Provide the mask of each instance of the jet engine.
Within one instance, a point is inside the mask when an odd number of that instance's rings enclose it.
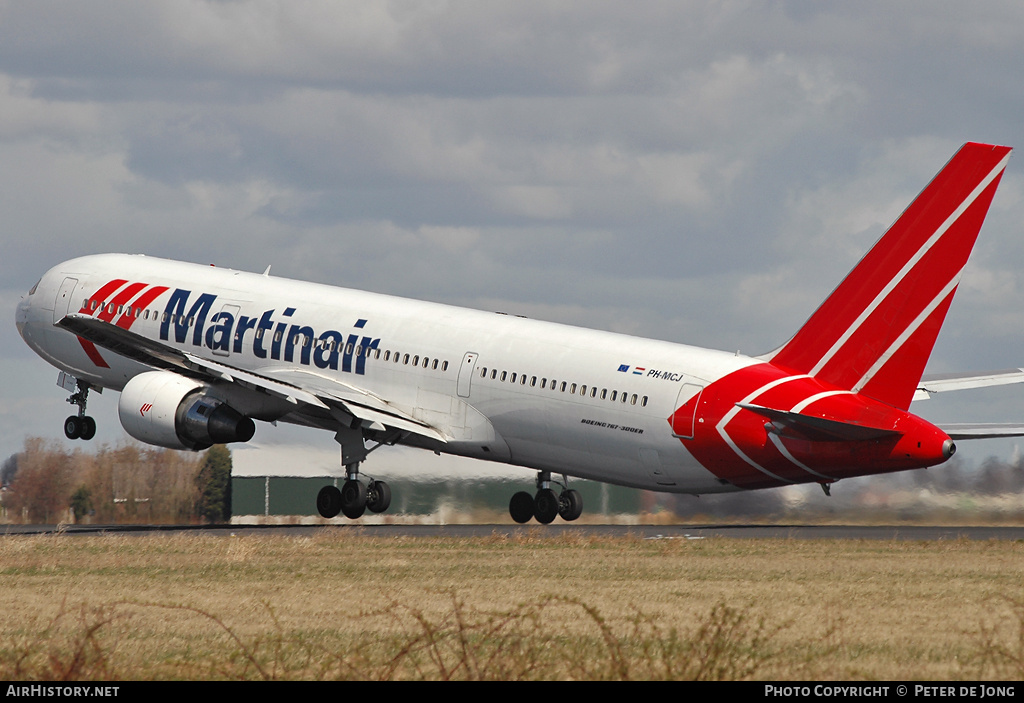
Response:
[[[141,374],[128,381],[121,393],[118,405],[119,417],[123,427],[132,437],[149,444],[175,449],[203,450],[214,444],[249,441],[255,433],[254,422],[220,400],[207,394],[208,387],[201,382],[170,372],[155,371]]]

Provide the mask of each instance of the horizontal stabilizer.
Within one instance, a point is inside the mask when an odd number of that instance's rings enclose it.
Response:
[[[805,439],[816,441],[858,441],[896,437],[903,434],[895,430],[871,427],[788,411],[784,411],[751,404],[736,403],[740,407],[768,418],[778,433],[784,435],[797,435]]]
[[[1024,424],[1002,423],[988,424],[952,424],[942,425],[941,429],[948,434],[951,439],[960,440],[1002,438],[1024,436]]]
[[[944,375],[924,375],[913,398],[916,401],[928,399],[932,393],[961,390],[1019,383],[1024,383],[1024,368],[969,374],[965,373]]]

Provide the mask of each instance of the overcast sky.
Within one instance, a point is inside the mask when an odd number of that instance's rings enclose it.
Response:
[[[61,421],[70,411],[53,370],[29,351],[15,332],[13,307],[44,270],[74,255],[114,251],[141,253],[276,274],[742,352],[764,353],[787,339],[965,140],[1024,146],[1024,3],[1004,2],[513,2],[139,2],[0,2],[0,330],[0,395],[0,455],[18,451],[26,434],[62,438]],[[932,372],[1024,367],[1024,162],[1018,154],[1008,168],[929,365]],[[970,392],[915,408],[936,420],[1024,421],[1024,388]],[[120,442],[114,392],[89,405],[100,426],[98,441]],[[978,458],[1011,451],[1013,445],[977,443],[960,451]],[[329,434],[311,435],[328,458],[338,453]],[[274,443],[278,428],[260,427],[256,440]]]

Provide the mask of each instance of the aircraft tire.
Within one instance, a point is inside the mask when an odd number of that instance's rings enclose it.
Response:
[[[80,421],[78,416],[69,416],[64,423],[64,431],[67,438],[73,440],[80,438],[82,433],[82,424]]]
[[[579,518],[583,511],[583,503],[581,494],[574,489],[568,489],[563,491],[559,497],[559,514],[565,521],[573,521]]]
[[[87,441],[92,439],[95,437],[97,426],[93,417],[89,416],[80,417],[80,439]]]
[[[322,488],[319,492],[316,500],[317,510],[322,517],[329,519],[335,517],[341,511],[342,501],[341,493],[337,487],[329,485]]]
[[[351,519],[357,519],[363,515],[367,506],[367,490],[365,485],[357,480],[347,480],[344,484],[341,490],[341,510],[344,515]]]
[[[534,498],[527,492],[521,491],[514,494],[511,499],[509,505],[509,511],[512,518],[516,523],[523,524],[527,523],[534,515]]]
[[[558,496],[552,489],[539,489],[534,499],[534,517],[542,524],[549,524],[558,516],[560,503]]]
[[[391,501],[391,490],[388,484],[383,481],[373,481],[368,485],[366,506],[372,513],[382,513],[388,509]]]

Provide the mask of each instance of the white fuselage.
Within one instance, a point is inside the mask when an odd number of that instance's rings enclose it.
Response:
[[[735,490],[699,464],[674,434],[668,418],[699,388],[741,368],[763,362],[749,357],[642,338],[225,269],[131,255],[108,254],[73,259],[50,270],[18,308],[18,326],[26,342],[50,364],[92,385],[119,390],[134,376],[152,369],[103,349],[90,351],[74,334],[53,325],[67,314],[78,312],[96,292],[116,279],[137,282],[141,292],[165,289],[139,309],[127,312],[108,299],[110,323],[130,319],[131,332],[180,350],[266,377],[343,384],[371,393],[443,433],[446,443],[414,435],[400,441],[429,449],[635,487],[672,492],[702,493]],[[273,404],[241,409],[254,417],[331,428],[329,420]],[[213,384],[209,392],[232,396],[233,390]]]

